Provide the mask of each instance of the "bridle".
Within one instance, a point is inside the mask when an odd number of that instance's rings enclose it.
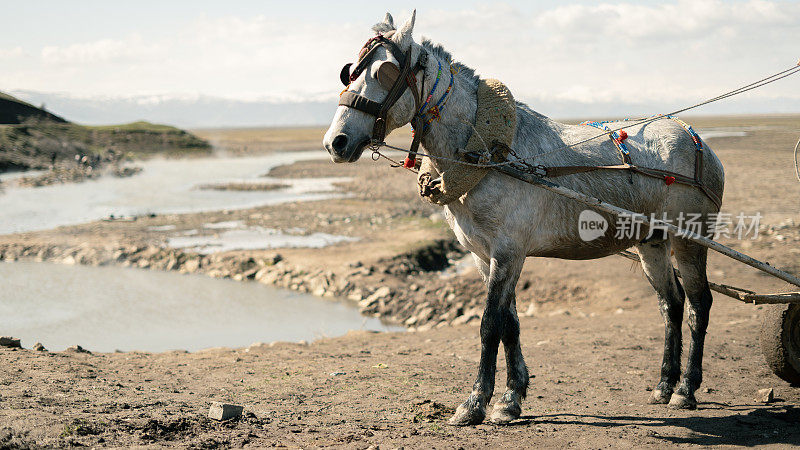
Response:
[[[411,121],[414,131],[409,156],[403,164],[407,167],[415,166],[415,157],[423,134],[424,122],[421,111],[421,94],[424,90],[424,73],[428,58],[427,52],[423,51],[414,66],[411,65],[411,46],[405,54],[398,45],[390,39],[394,31],[383,34],[379,34],[367,41],[359,53],[359,59],[351,72],[352,63],[346,64],[341,70],[340,79],[346,87],[340,95],[339,105],[349,107],[374,116],[375,120],[369,144],[371,148],[377,149],[383,143],[386,136],[387,118],[388,111],[399,99],[408,87],[411,91],[415,102],[415,113]],[[370,64],[373,57],[379,47],[384,47],[401,65],[400,69],[392,62],[386,61],[379,67],[377,79],[389,92],[382,102],[376,102],[347,89]],[[419,71],[423,72],[421,89],[417,92],[417,80],[416,75]]]

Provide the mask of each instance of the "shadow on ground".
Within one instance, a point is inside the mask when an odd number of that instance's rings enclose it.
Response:
[[[786,444],[797,445],[800,441],[800,408],[793,406],[760,406],[744,405],[740,406],[726,406],[725,410],[732,413],[726,416],[706,417],[696,415],[679,417],[651,417],[603,415],[556,414],[534,417],[522,417],[521,424],[533,424],[574,425],[605,428],[616,427],[639,427],[655,429],[652,437],[674,444],[691,444],[708,446],[725,445],[736,445],[753,446],[771,444]],[[670,429],[674,427],[691,431],[691,436],[680,436]]]

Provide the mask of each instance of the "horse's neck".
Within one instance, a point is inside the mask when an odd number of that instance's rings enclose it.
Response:
[[[477,109],[477,91],[478,87],[476,78],[468,75],[456,74],[450,97],[442,110],[441,119],[432,121],[429,131],[422,139],[422,146],[433,156],[453,157],[456,149],[465,147],[473,131]],[[549,152],[565,144],[562,135],[565,125],[554,121],[547,117],[538,113],[524,105],[517,107],[517,133],[515,139],[519,155],[528,156]],[[430,101],[434,104],[439,100],[446,90],[450,80],[448,62],[442,61],[442,77]],[[425,86],[433,86],[436,76],[436,57],[429,53],[428,67],[435,68],[426,71]]]
[[[428,131],[422,140],[423,147],[434,156],[452,157],[456,149],[465,147],[471,134],[477,108],[477,84],[474,78],[456,73],[454,77],[453,87],[441,112],[441,118],[433,120]],[[450,81],[449,63],[442,61],[442,75],[436,90],[431,97],[431,103],[435,104],[446,91]],[[437,58],[430,53],[428,67],[434,69],[426,71],[425,86],[433,86],[436,76]]]

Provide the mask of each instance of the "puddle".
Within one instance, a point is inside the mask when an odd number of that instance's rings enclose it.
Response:
[[[0,264],[0,279],[4,279],[0,297],[0,316],[3,334],[21,338],[24,346],[29,348],[41,341],[49,350],[60,351],[76,343],[91,351],[111,352],[117,350],[162,351],[180,349],[192,351],[216,346],[244,347],[256,342],[313,340],[320,337],[341,335],[352,329],[384,331],[403,331],[400,327],[384,325],[378,319],[364,317],[353,307],[345,303],[325,300],[306,294],[278,289],[260,284],[210,278],[203,276],[114,267],[67,266],[48,263],[17,262]]]
[[[20,179],[26,177],[36,177],[44,174],[47,172],[44,170],[30,170],[26,171],[13,171],[2,173],[0,173],[0,182],[8,182]]]
[[[208,229],[234,229],[239,228],[243,226],[243,221],[223,221],[225,222],[207,223],[202,226]]]
[[[706,128],[697,130],[697,132],[703,140],[726,137],[743,137],[748,135],[748,131],[737,128]]]
[[[179,248],[203,254],[236,250],[246,250],[288,248],[320,248],[342,242],[355,242],[359,238],[321,233],[302,234],[304,230],[296,228],[284,231],[270,228],[253,227],[245,229],[229,229],[216,235],[190,235],[184,234],[168,238],[167,246],[174,248]],[[224,228],[235,222],[225,222],[212,225],[226,224]],[[204,228],[210,228],[210,224],[206,224]]]
[[[170,231],[177,229],[176,225],[163,225],[159,226],[151,226],[146,229],[149,231],[157,231],[155,232]]]

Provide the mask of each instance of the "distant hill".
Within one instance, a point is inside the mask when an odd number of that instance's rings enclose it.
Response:
[[[202,95],[164,95],[121,97],[96,96],[92,97],[77,97],[66,94],[29,91],[14,91],[14,95],[34,104],[46,104],[48,110],[56,112],[72,121],[88,124],[127,122],[145,117],[154,122],[167,123],[184,128],[259,127],[266,126],[277,127],[316,126],[329,124],[336,110],[338,101],[336,97],[312,100],[273,100],[255,99],[246,101]]]
[[[6,94],[0,92],[0,171],[47,168],[55,161],[74,160],[75,155],[104,156],[110,152],[138,157],[159,153],[167,153],[173,155],[208,153],[212,149],[208,142],[186,131],[171,126],[154,124],[142,121],[122,125],[84,126],[69,122],[63,118]]]
[[[66,123],[66,120],[49,112],[18,99],[10,95],[0,92],[0,124],[19,124],[27,120],[35,119],[38,120],[48,120],[61,123]]]
[[[87,124],[118,123],[130,122],[144,117],[153,122],[170,124],[183,128],[268,127],[328,126],[337,108],[338,101],[334,92],[328,98],[322,94],[306,98],[272,98],[232,99],[199,94],[195,95],[179,94],[120,96],[78,96],[62,93],[16,90],[12,94],[34,105],[46,104],[48,110],[75,122]],[[612,117],[638,117],[671,111],[698,100],[691,96],[658,102],[643,101],[635,96],[622,97],[586,102],[554,94],[518,95],[514,96],[529,105],[532,109],[551,118],[558,119],[581,117],[602,120]],[[754,95],[735,97],[722,102],[707,105],[695,112],[704,115],[747,114],[780,114],[800,112],[800,99],[796,98]]]

